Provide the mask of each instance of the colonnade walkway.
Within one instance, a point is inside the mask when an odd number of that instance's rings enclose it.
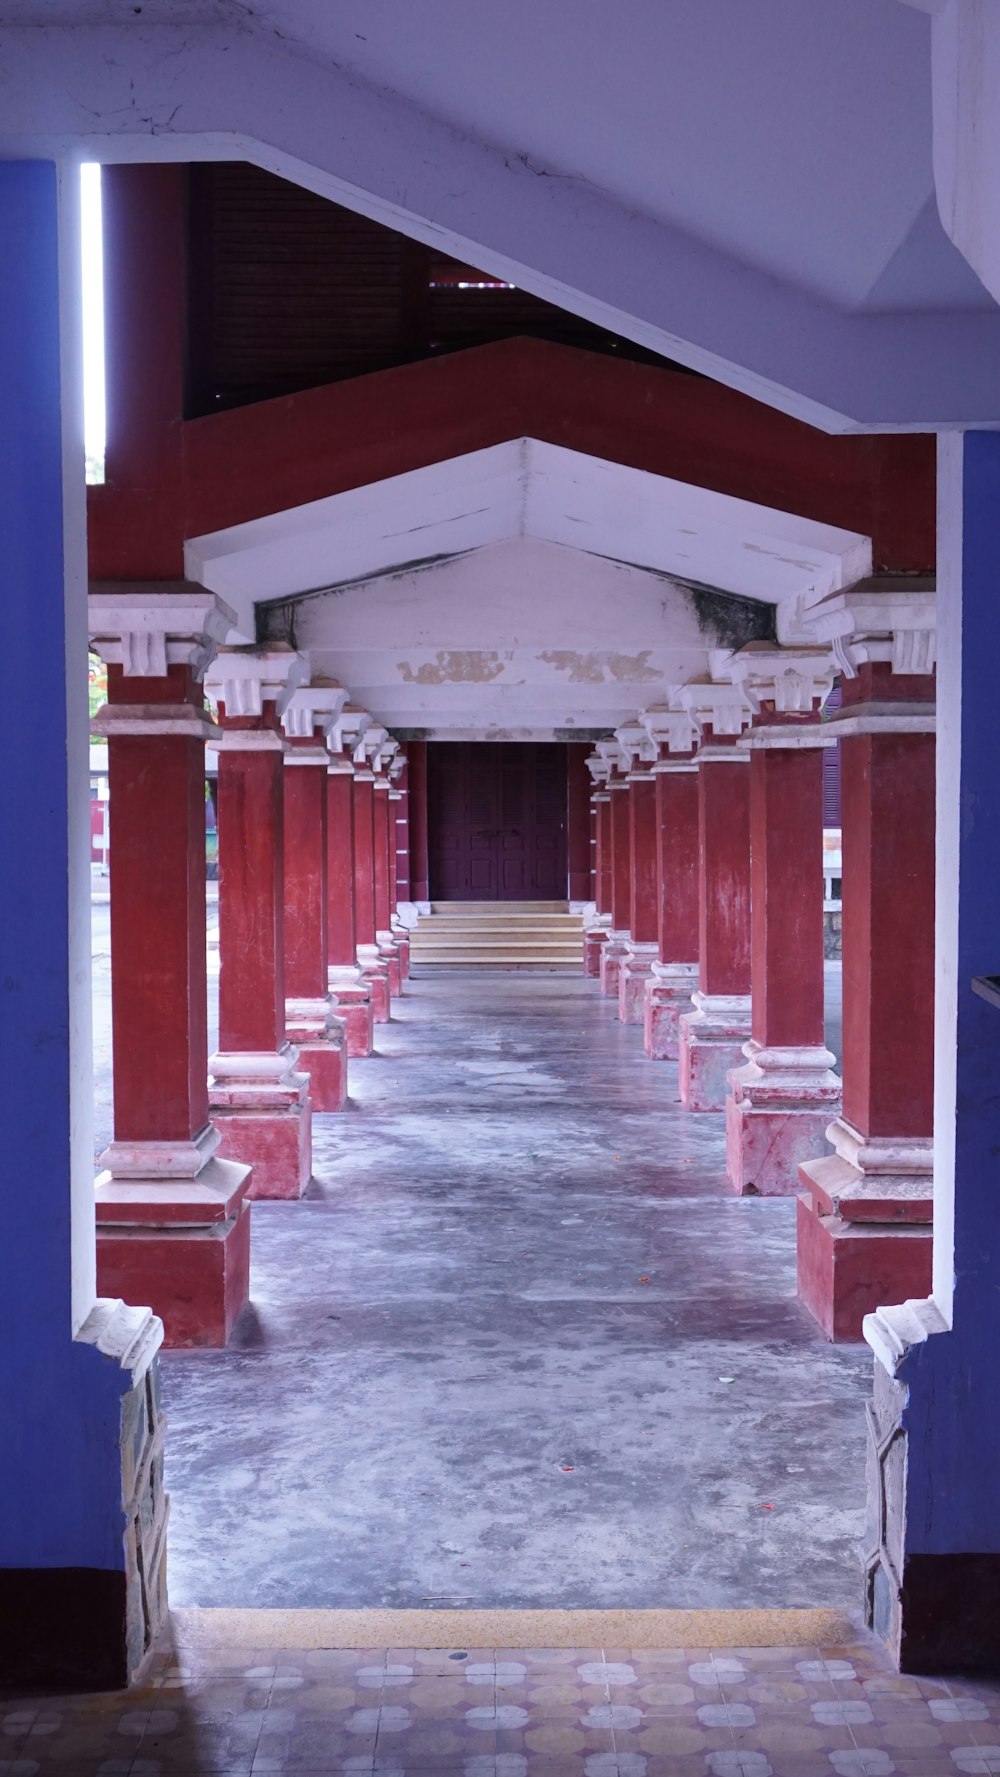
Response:
[[[725,1182],[723,1117],[680,1110],[674,1063],[652,1062],[593,980],[466,971],[416,975],[377,1034],[378,1054],[351,1064],[351,1107],[314,1120],[314,1179],[303,1201],[254,1203],[251,1301],[227,1350],[164,1352],[161,1374],[169,1425],[167,1482],[172,1495],[170,1586],[174,1606],[859,1606],[868,1348],[827,1345],[795,1298],[795,1200],[736,1198]]]

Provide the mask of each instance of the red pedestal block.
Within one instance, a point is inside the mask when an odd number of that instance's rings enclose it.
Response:
[[[399,947],[395,940],[379,939],[379,955],[388,972],[390,998],[401,996],[403,985],[402,961]]]
[[[651,978],[652,966],[657,959],[658,949],[656,943],[641,944],[632,939],[627,946],[627,952],[621,963],[619,971],[619,1017],[623,1023],[643,1025],[645,1013],[645,992],[647,984]]]
[[[97,1289],[102,1296],[134,1301],[155,1301],[164,1326],[164,1344],[173,1347],[223,1346],[249,1294],[250,1238],[249,1167],[211,1158],[196,1179],[121,1179],[106,1173],[97,1178]]]
[[[744,1047],[749,1060],[730,1074],[726,1111],[727,1174],[739,1194],[790,1195],[799,1191],[799,1165],[811,1159],[824,1144],[825,1132],[840,1106],[840,1081],[830,1070],[834,1056],[824,1049],[801,1051],[800,1066],[795,1067],[794,1052],[787,1048],[770,1054],[751,1041]]]
[[[297,1053],[296,1069],[308,1077],[312,1110],[320,1112],[335,1112],[344,1108],[348,1094],[347,1064],[348,1054],[345,1021],[333,1015],[329,997],[313,999],[291,999],[286,1002],[286,1032]]]
[[[618,1000],[620,968],[627,955],[627,933],[609,931],[600,952],[599,963],[600,990],[604,996]]]
[[[682,964],[668,964],[654,962],[644,986],[643,1028],[645,1053],[652,1059],[677,1060],[679,1053],[679,1020],[692,1010],[692,997],[698,986],[698,967],[696,963]]]
[[[594,925],[584,931],[584,974],[586,978],[600,979],[602,950],[608,939],[609,933],[607,926]]]
[[[245,1160],[254,1170],[249,1196],[253,1199],[291,1200],[301,1197],[311,1178],[311,1104],[306,1076],[292,1073],[284,1078],[300,1082],[295,1086],[276,1083],[234,1083],[213,1087],[211,1095],[212,1117],[221,1139],[220,1155]]]
[[[342,1030],[337,1040],[300,1040],[297,1045],[298,1053],[297,1068],[309,1076],[309,1093],[312,1109],[318,1112],[338,1112],[345,1108],[348,1095],[348,1079],[346,1034]]]
[[[930,1224],[906,1226],[852,1223],[835,1212],[827,1197],[824,1210],[824,1194],[812,1188],[799,1196],[797,1218],[798,1294],[829,1340],[861,1340],[863,1317],[879,1306],[929,1297],[932,1285],[933,1234]]]
[[[750,1036],[750,996],[709,996],[699,992],[694,995],[694,1009],[679,1019],[679,1086],[681,1101],[687,1109],[694,1111],[721,1111],[725,1109],[729,1074],[744,1057],[744,1046]]]
[[[404,985],[409,976],[410,970],[410,940],[407,928],[400,926],[394,929],[394,941],[398,949],[401,980]]]
[[[380,958],[370,959],[365,956],[363,947],[359,947],[359,963],[362,973],[362,978],[370,994],[373,1021],[376,1025],[389,1022],[391,1018],[391,983],[388,965],[385,960]]]
[[[342,981],[334,970],[330,970],[330,989],[338,1017],[345,1024],[347,1053],[349,1057],[367,1057],[373,1053],[373,1007],[369,983],[363,980],[355,965],[353,972],[353,981],[349,984]]]

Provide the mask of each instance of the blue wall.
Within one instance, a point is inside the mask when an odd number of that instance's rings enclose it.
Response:
[[[71,1338],[69,1005],[67,778],[57,175],[45,162],[0,162],[0,597],[5,675],[6,748],[0,784],[0,1071],[3,1084],[3,1164],[0,1176],[0,1567],[83,1566],[120,1569],[124,1566],[118,1444],[122,1374],[116,1362]],[[86,657],[69,662],[71,672],[86,675]]]
[[[963,441],[962,500],[964,515],[961,566],[961,751],[959,857],[957,1088],[955,1111],[955,1285],[953,1330],[934,1336],[907,1356],[902,1374],[911,1389],[905,1421],[908,1431],[907,1546],[909,1553],[1000,1552],[1000,1011],[971,992],[973,977],[1000,974],[1000,723],[998,719],[998,673],[1000,669],[1000,433],[968,433]]]

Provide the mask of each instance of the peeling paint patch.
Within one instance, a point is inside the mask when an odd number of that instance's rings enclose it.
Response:
[[[614,680],[632,683],[647,683],[657,681],[661,678],[660,672],[650,664],[651,649],[645,649],[634,655],[620,654],[609,655],[607,662],[609,673]]]
[[[603,683],[605,679],[604,667],[601,657],[595,654],[584,654],[574,650],[545,650],[538,655],[539,661],[567,674],[570,683]]]
[[[437,685],[456,682],[487,683],[497,679],[505,669],[508,659],[495,651],[465,650],[439,650],[434,661],[423,662],[415,670],[409,661],[397,661],[397,669],[403,682],[409,684]]]

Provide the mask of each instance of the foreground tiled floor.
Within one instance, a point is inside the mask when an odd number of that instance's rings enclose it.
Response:
[[[901,1678],[874,1645],[860,1638],[846,1646],[654,1651],[644,1648],[275,1651],[274,1646],[195,1653],[181,1644],[159,1652],[146,1683],[125,1697],[0,1699],[0,1773],[25,1777],[60,1771],[78,1777],[175,1777],[198,1774],[352,1773],[396,1777],[668,1777],[938,1777],[1000,1772],[1000,1684]]]

